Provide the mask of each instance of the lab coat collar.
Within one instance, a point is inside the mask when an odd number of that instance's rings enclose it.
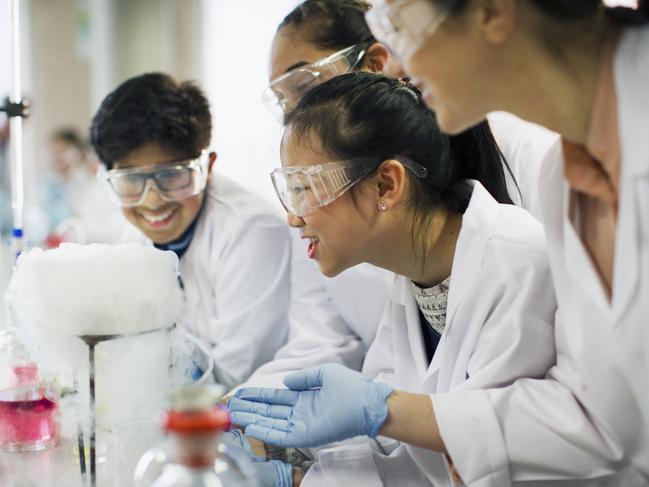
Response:
[[[395,326],[406,326],[407,331],[408,343],[417,372],[420,380],[425,376],[428,368],[428,362],[427,355],[420,325],[419,309],[410,287],[409,279],[403,276],[397,276],[392,292],[391,299],[397,304],[403,306],[406,324],[398,323]]]
[[[396,303],[404,306],[409,343],[418,374],[422,380],[429,380],[439,369],[442,358],[442,351],[448,335],[454,333],[464,333],[462,329],[454,330],[453,318],[478,268],[482,265],[484,254],[495,224],[500,206],[478,181],[470,181],[473,186],[473,192],[467,209],[464,214],[453,261],[447,305],[446,325],[433,359],[429,366],[419,323],[419,311],[407,278],[399,275],[392,290],[391,299]]]
[[[622,169],[629,177],[638,176],[649,176],[649,139],[646,126],[642,121],[646,119],[646,115],[649,111],[649,97],[645,95],[647,90],[646,81],[649,74],[649,68],[644,61],[642,53],[646,45],[647,32],[648,28],[626,28],[619,40],[614,60],[614,79],[618,101],[618,118],[622,160]]]
[[[614,62],[614,78],[618,100],[618,115],[621,150],[621,175],[620,200],[618,204],[618,214],[614,268],[612,301],[614,317],[617,321],[631,303],[639,283],[639,268],[640,242],[643,237],[640,233],[642,225],[641,218],[646,218],[642,211],[646,196],[641,191],[641,186],[649,184],[649,139],[646,125],[638,122],[646,119],[646,115],[649,111],[649,97],[637,95],[646,93],[646,82],[649,72],[649,68],[642,60],[641,50],[646,45],[647,29],[626,29],[619,42]]]
[[[487,244],[492,234],[500,206],[480,183],[476,181],[471,181],[474,187],[470,202],[463,216],[461,229],[457,241],[452,267],[452,273],[450,281],[445,334],[451,331],[453,317],[476,271],[482,264]]]

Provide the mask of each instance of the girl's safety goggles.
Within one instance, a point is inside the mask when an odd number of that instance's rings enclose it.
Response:
[[[164,201],[180,201],[200,193],[206,186],[208,174],[209,154],[203,150],[199,156],[191,160],[177,161],[154,165],[105,171],[99,176],[108,182],[122,207],[132,207],[141,205],[144,201],[148,190],[153,188]]]
[[[363,44],[357,44],[336,52],[311,64],[297,68],[273,80],[265,90],[263,96],[264,101],[275,114],[280,116],[289,109],[295,106],[302,96],[314,87],[336,76],[350,72],[358,66],[366,52]]]
[[[366,21],[375,38],[386,45],[397,58],[402,61],[407,59],[422,46],[425,41],[435,32],[447,17],[447,13],[434,7],[432,2],[424,0],[397,0],[393,1],[377,0],[372,8],[365,13]]]
[[[275,169],[271,174],[273,184],[279,199],[286,211],[300,217],[310,214],[316,209],[330,204],[341,196],[365,177],[377,169],[379,165],[375,159],[360,158],[343,161],[333,162],[310,166],[294,166]],[[419,178],[427,178],[428,170],[416,162],[400,157],[394,157]]]

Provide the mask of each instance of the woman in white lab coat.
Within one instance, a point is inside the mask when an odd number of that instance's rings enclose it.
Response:
[[[429,105],[437,112],[441,129],[454,134],[479,121],[491,110],[505,110],[558,132],[563,138],[546,157],[539,188],[540,204],[561,316],[556,335],[558,360],[548,377],[555,385],[525,381],[507,390],[438,400],[434,405],[443,438],[449,427],[462,431],[467,441],[446,441],[445,445],[464,481],[500,486],[504,480],[539,479],[565,474],[575,477],[596,470],[618,469],[630,462],[649,480],[649,360],[647,356],[649,299],[649,165],[647,131],[649,124],[649,1],[638,1],[636,10],[605,8],[600,0],[556,2],[503,0],[489,4],[468,0],[425,0],[388,2],[380,0],[367,18],[376,37],[388,44],[423,88]],[[459,406],[473,409],[472,420],[460,425],[453,421]],[[497,456],[509,471],[503,476],[495,467],[480,461],[488,454]],[[549,406],[572,427],[560,429],[545,416]],[[524,424],[526,435],[517,433]],[[581,410],[572,407],[577,400]]]
[[[215,360],[215,380],[230,387],[242,382],[260,365],[270,360],[286,339],[289,289],[290,239],[282,221],[263,200],[221,175],[210,174],[217,154],[207,152],[211,134],[211,116],[208,102],[201,90],[191,83],[180,83],[165,74],[151,73],[128,79],[105,98],[92,122],[91,143],[106,170],[105,175],[126,217],[138,230],[136,238],[146,238],[158,248],[175,252],[180,260],[180,279],[184,297],[178,323],[204,344]]]
[[[310,446],[364,434],[375,437],[378,432],[400,440],[407,439],[395,424],[395,409],[387,422],[388,402],[402,398],[429,401],[427,394],[505,386],[522,377],[540,378],[555,361],[553,327],[556,308],[541,225],[523,210],[512,205],[508,195],[499,152],[486,123],[450,139],[438,132],[434,115],[426,109],[417,92],[407,83],[364,72],[340,76],[310,91],[285,119],[287,126],[281,149],[284,168],[273,172],[276,191],[289,212],[289,224],[299,227],[324,275],[334,275],[360,262],[370,262],[398,273],[375,340],[362,370],[382,383],[369,381],[359,374],[332,365],[316,368],[320,383],[309,380],[301,387],[295,374],[284,379],[292,391],[244,388],[230,402],[236,424],[248,425],[245,433],[274,445]],[[305,485],[366,485],[390,485],[450,484],[449,467],[440,453],[403,445],[391,455],[374,453],[363,445],[321,451],[318,464],[304,478]],[[357,408],[365,393],[375,401],[371,406]],[[327,398],[310,396],[315,385]]]

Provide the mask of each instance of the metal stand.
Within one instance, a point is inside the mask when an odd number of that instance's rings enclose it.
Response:
[[[102,342],[123,338],[138,336],[162,331],[169,332],[174,329],[176,325],[175,324],[165,329],[155,329],[137,333],[130,334],[100,335],[83,335],[78,337],[85,342],[89,349],[89,399],[90,421],[89,446],[89,481],[90,487],[96,487],[97,483],[96,468],[96,407],[95,398],[96,384],[95,361],[95,347]],[[83,454],[84,461],[82,473],[85,468],[85,447],[84,451],[80,451],[80,458]]]
[[[20,0],[10,0],[12,52],[12,84],[11,95],[0,110],[6,112],[10,122],[11,185],[13,221],[12,242],[16,259],[23,250],[24,218],[24,187],[22,133],[22,119],[28,116],[28,105],[22,98],[20,62],[20,13],[19,8]]]

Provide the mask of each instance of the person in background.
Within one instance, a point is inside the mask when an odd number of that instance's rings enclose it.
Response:
[[[465,483],[492,486],[548,478],[579,478],[600,471],[616,471],[631,463],[649,480],[649,356],[645,347],[649,340],[649,187],[649,95],[649,1],[639,0],[635,9],[607,6],[600,0],[569,1],[515,0],[480,1],[474,0],[377,0],[366,18],[377,38],[387,43],[424,92],[428,104],[437,114],[441,130],[456,134],[483,120],[487,113],[501,109],[562,135],[546,155],[539,178],[539,204],[546,235],[561,318],[556,335],[557,365],[549,372],[555,386],[525,381],[506,391],[432,399],[442,436],[459,407],[472,407],[471,419],[454,426],[468,441],[448,441],[444,444]],[[571,428],[558,428],[555,418],[561,418]],[[486,457],[499,458],[499,462],[484,463]],[[554,412],[553,419],[547,418],[548,409]],[[481,413],[478,404],[488,406]]]
[[[290,293],[290,238],[284,224],[265,201],[223,176],[212,173],[217,155],[209,150],[212,126],[209,103],[202,91],[192,82],[179,82],[163,73],[149,73],[126,80],[104,99],[93,119],[90,130],[90,142],[105,170],[104,176],[128,221],[157,248],[174,252],[180,258],[180,278],[184,298],[178,323],[207,347],[215,360],[215,380],[229,388],[241,383],[258,367],[272,358],[279,347],[286,341],[288,304]]]
[[[80,243],[115,243],[126,232],[129,225],[117,206],[111,204],[105,187],[97,177],[99,163],[75,129],[69,128],[61,128],[53,132],[49,141],[52,160],[52,171],[46,179],[45,199],[43,205],[47,212],[50,223],[50,231],[45,243],[51,247],[56,247],[61,241],[74,241]]]
[[[54,132],[48,141],[51,154],[50,165],[41,182],[40,201],[40,206],[47,217],[48,234],[46,242],[49,247],[55,247],[63,240],[58,235],[57,229],[60,224],[74,216],[70,205],[69,196],[66,186],[68,179],[75,168],[81,166],[83,155],[82,139],[75,130],[66,128]]]

